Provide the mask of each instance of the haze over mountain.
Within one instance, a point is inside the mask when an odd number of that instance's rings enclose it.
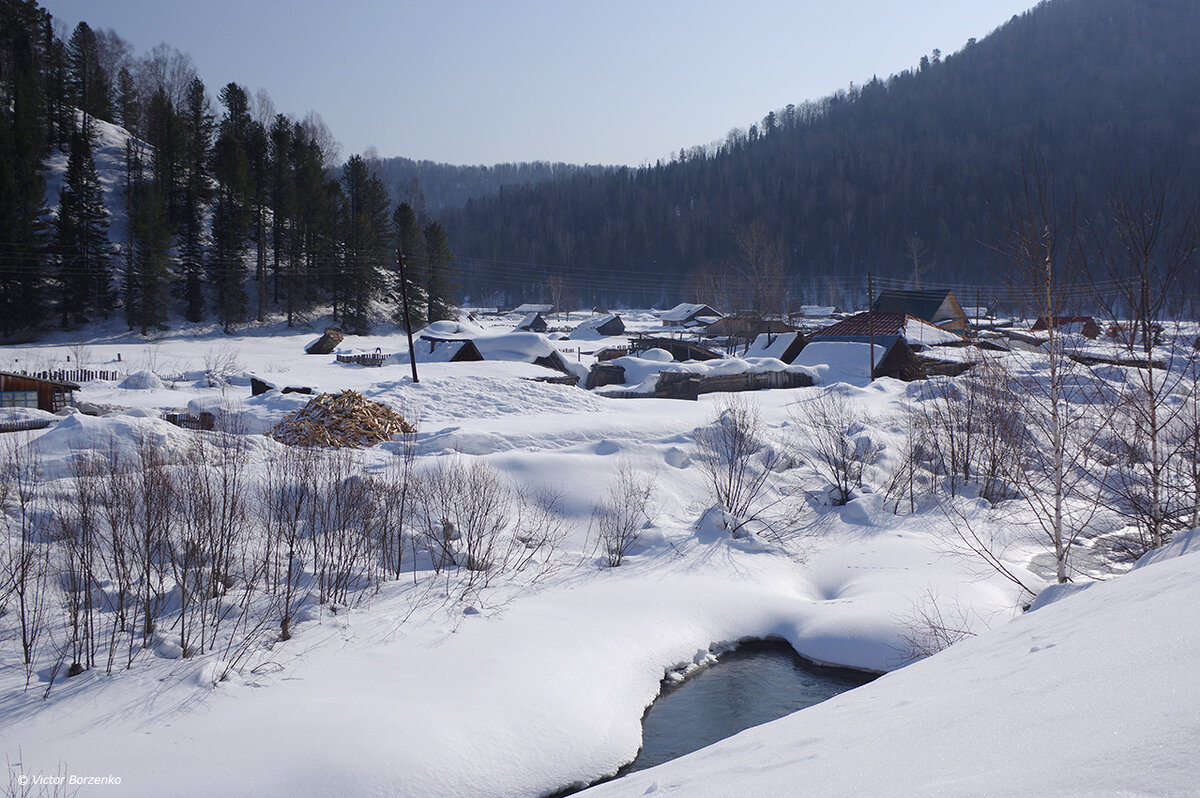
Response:
[[[914,252],[925,282],[957,284],[962,289],[1005,282],[991,246],[1023,162],[1042,161],[1064,195],[1078,202],[1079,217],[1102,223],[1106,192],[1119,182],[1137,184],[1152,176],[1182,187],[1197,185],[1200,96],[1200,5],[1190,0],[1049,0],[953,55],[923,57],[920,68],[846,89],[822,100],[779,109],[718,145],[682,150],[671,162],[601,174],[585,173],[480,199],[439,216],[455,243],[463,286],[474,301],[523,300],[537,294],[549,274],[564,275],[581,297],[600,303],[668,302],[683,294],[707,301],[705,290],[747,246],[748,231],[762,252],[778,250],[792,299],[833,303],[862,301],[868,272],[901,280],[913,274]]]

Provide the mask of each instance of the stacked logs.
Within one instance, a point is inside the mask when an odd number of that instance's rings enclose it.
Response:
[[[417,429],[389,406],[365,398],[357,391],[347,390],[337,394],[320,394],[308,402],[303,408],[288,415],[272,429],[270,435],[284,444],[300,446],[347,447],[368,447],[389,439],[398,434],[414,433]]]

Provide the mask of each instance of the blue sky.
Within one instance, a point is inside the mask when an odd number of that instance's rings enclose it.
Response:
[[[839,2],[672,0],[607,1],[537,0],[412,2],[287,0],[155,0],[42,0],[42,5],[70,29],[82,19],[95,28],[113,28],[142,53],[163,41],[191,55],[212,95],[228,81],[269,92],[278,110],[297,116],[318,110],[349,155],[373,146],[379,154],[467,164],[541,160],[581,163],[650,163],[682,148],[723,139],[731,128],[747,126],[771,110],[908,68],[936,47],[948,55],[1035,4],[1033,0],[849,0]]]

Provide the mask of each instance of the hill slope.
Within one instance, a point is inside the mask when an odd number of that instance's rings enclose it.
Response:
[[[535,284],[550,269],[569,275],[580,292],[610,303],[656,301],[661,295],[674,296],[706,262],[719,266],[736,253],[735,236],[750,224],[761,224],[778,247],[791,283],[809,302],[855,302],[839,290],[863,282],[867,271],[900,277],[912,270],[908,241],[917,234],[928,281],[996,282],[988,245],[1023,158],[1043,158],[1062,186],[1078,194],[1084,214],[1095,214],[1115,178],[1138,179],[1153,172],[1193,185],[1200,170],[1195,132],[1200,126],[1200,52],[1193,43],[1200,26],[1200,6],[1190,0],[1050,0],[944,60],[798,107],[789,107],[720,145],[683,152],[674,162],[606,175],[580,174],[569,180],[515,190],[442,215],[460,256],[465,256],[465,285],[476,292],[514,295]],[[829,285],[830,274],[849,279]]]

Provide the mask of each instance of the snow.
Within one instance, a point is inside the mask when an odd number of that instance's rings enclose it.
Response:
[[[570,339],[599,339],[606,336],[599,332],[599,328],[618,318],[613,314],[598,314],[582,321],[570,332]]]
[[[664,368],[708,375],[808,369],[817,387],[737,394],[762,416],[761,440],[795,455],[772,478],[771,494],[796,522],[779,534],[732,534],[701,468],[696,433],[723,412],[728,396],[706,395],[695,401],[614,398],[536,379],[557,373],[528,362],[561,351],[546,335],[514,332],[510,321],[440,322],[423,331],[433,337],[472,338],[487,360],[471,363],[418,362],[421,380],[415,384],[402,357],[375,369],[302,353],[312,334],[278,327],[231,336],[189,329],[148,341],[121,332],[88,340],[88,366],[121,371],[122,380],[87,382],[77,396],[81,403],[123,409],[100,417],[69,415],[45,430],[0,438],[38,456],[48,479],[65,480],[77,459],[152,442],[167,462],[183,462],[195,448],[229,445],[220,434],[185,431],[160,420],[162,410],[210,411],[245,431],[250,473],[269,474],[284,447],[261,434],[311,397],[274,391],[251,398],[244,374],[323,391],[355,390],[397,409],[420,426],[413,447],[418,469],[456,461],[486,464],[526,493],[556,493],[564,537],[533,571],[501,575],[487,588],[464,589],[459,572],[407,571],[352,609],[306,602],[287,641],[268,638],[237,661],[220,650],[185,659],[168,627],[129,669],[92,672],[26,687],[13,611],[0,618],[0,751],[23,772],[121,776],[120,795],[264,795],[537,796],[609,776],[634,757],[641,743],[641,718],[665,674],[743,638],[780,637],[813,661],[889,673],[873,684],[655,769],[593,788],[595,794],[787,795],[803,789],[817,795],[1187,794],[1199,776],[1192,752],[1200,694],[1183,675],[1199,654],[1200,565],[1194,535],[1182,537],[1126,575],[1087,587],[1045,589],[1035,612],[1020,613],[1029,596],[995,573],[952,553],[953,519],[930,503],[900,512],[887,495],[889,475],[902,450],[905,408],[922,399],[917,388],[895,380],[867,380],[868,344],[817,341],[792,368],[767,355],[678,364],[660,349],[621,359],[629,390],[650,387]],[[837,508],[802,447],[808,431],[797,411],[825,394],[845,398],[868,417],[852,434],[883,452],[847,505]],[[653,512],[621,567],[603,567],[592,515],[623,469],[655,481]],[[911,665],[914,606],[931,596],[970,615],[977,636]],[[1041,586],[1027,527],[967,494],[961,512],[1004,543],[1005,562],[1030,585]],[[5,348],[10,360],[60,367],[73,341]],[[347,336],[342,351],[406,352],[404,335]],[[374,474],[404,448],[398,440],[351,455]],[[224,351],[228,378],[209,379]],[[56,608],[54,633],[61,641],[65,623]],[[653,315],[622,314],[650,326]]]
[[[909,318],[906,322],[901,334],[909,344],[928,346],[935,346],[961,344],[965,341],[961,335],[941,329],[935,325],[916,318]]]
[[[1079,592],[849,693],[745,732],[683,758],[587,791],[596,796],[686,795],[692,798],[735,795],[788,795],[802,783],[806,794],[829,796],[894,795],[1063,795],[1192,795],[1200,771],[1193,748],[1200,711],[1200,689],[1179,671],[1200,654],[1200,630],[1193,621],[1200,604],[1200,561],[1190,540],[1187,546],[1158,553],[1152,565]]]
[[[747,350],[747,356],[762,357],[768,357],[780,359],[786,351],[793,343],[799,334],[795,333],[764,333],[758,335]]]
[[[806,345],[793,362],[793,366],[804,366],[813,369],[820,377],[818,381],[822,384],[830,384],[834,382],[849,382],[857,384],[870,380],[871,344],[856,342],[815,340]],[[874,362],[877,367],[883,360],[888,351],[877,343],[874,347]]]

